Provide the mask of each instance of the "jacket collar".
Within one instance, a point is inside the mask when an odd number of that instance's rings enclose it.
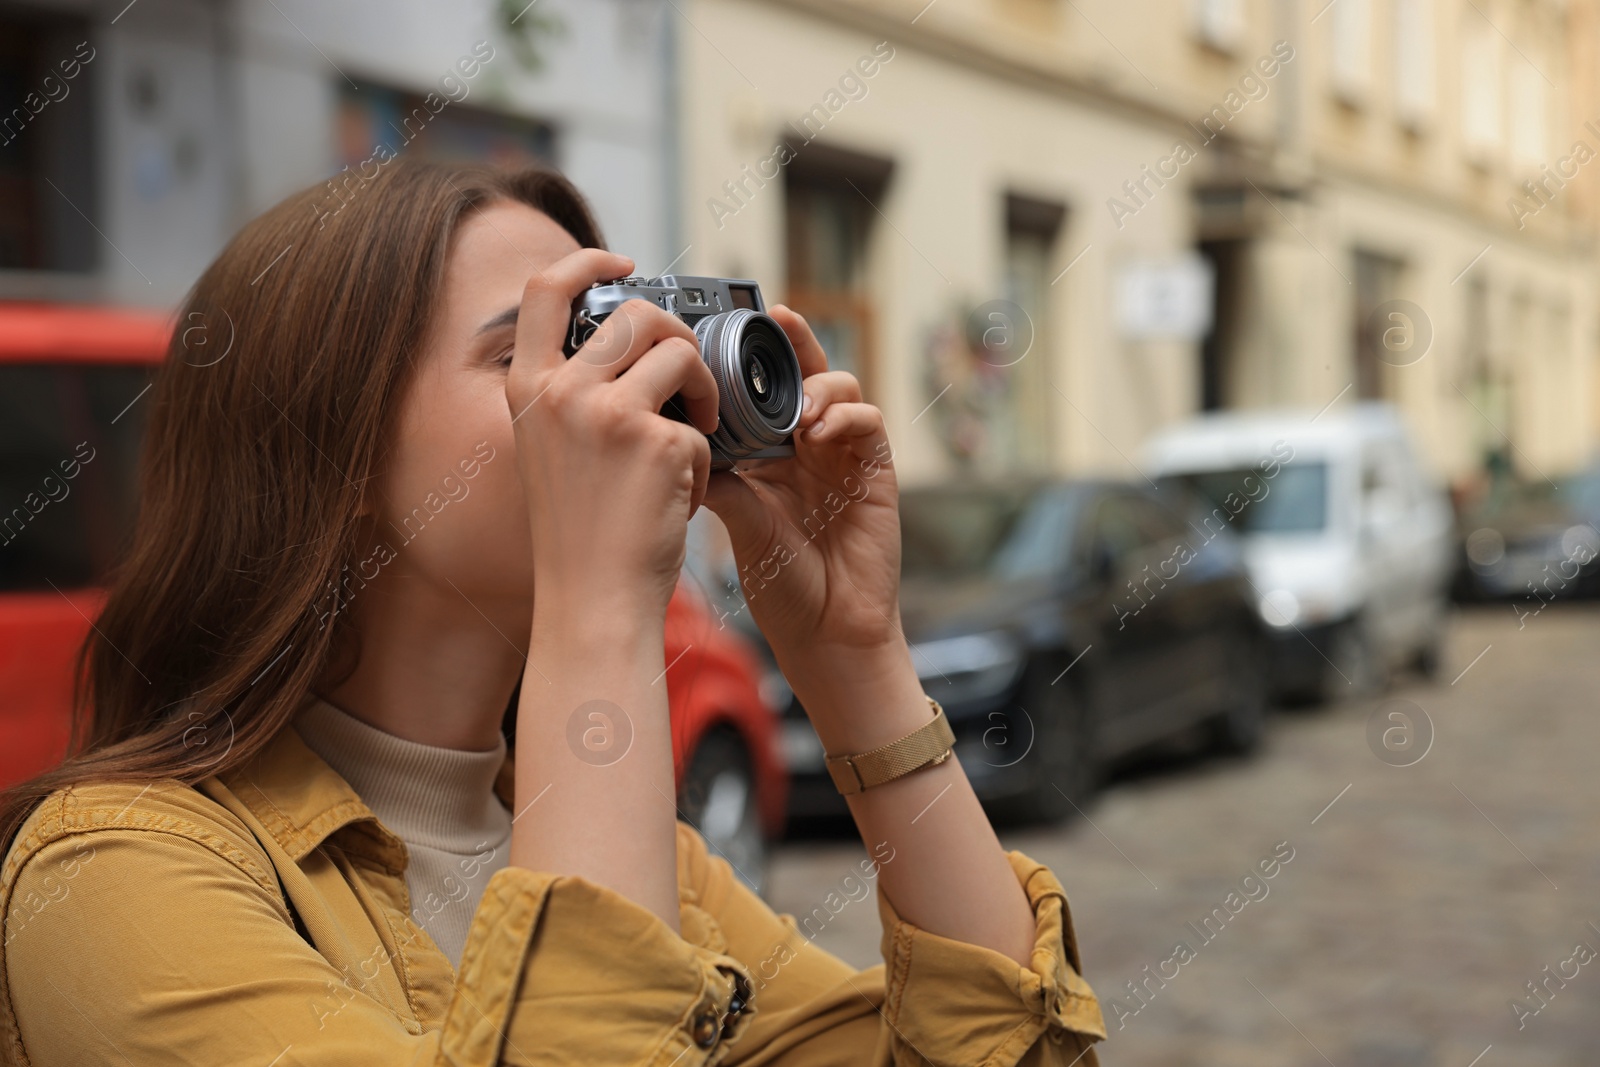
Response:
[[[239,798],[298,864],[337,832],[343,848],[362,852],[398,871],[405,869],[405,844],[384,826],[343,777],[309,747],[291,723],[284,726],[260,753],[240,766],[217,776],[222,783]],[[493,787],[496,794],[509,811],[514,805],[514,746],[509,747]]]

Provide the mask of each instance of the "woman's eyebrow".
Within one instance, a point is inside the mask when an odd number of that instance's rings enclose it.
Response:
[[[486,322],[476,331],[480,335],[508,325],[515,325],[518,320],[520,305],[513,305]]]

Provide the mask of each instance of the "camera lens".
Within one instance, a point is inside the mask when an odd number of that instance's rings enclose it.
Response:
[[[721,425],[712,438],[713,449],[739,459],[761,450],[786,443],[798,423],[802,393],[800,365],[792,346],[778,324],[764,313],[741,308],[732,312],[709,316],[695,324],[703,355],[718,385]]]
[[[757,409],[767,418],[781,419],[786,404],[793,402],[792,392],[786,387],[791,384],[776,369],[784,364],[785,355],[777,351],[768,334],[769,328],[760,323],[751,323],[742,340],[742,361],[746,388]],[[797,374],[792,384],[798,385]],[[787,345],[786,337],[782,342]]]

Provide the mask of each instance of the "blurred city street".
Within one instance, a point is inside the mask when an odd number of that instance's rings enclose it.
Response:
[[[374,251],[377,272],[323,266],[369,237],[419,237],[375,200],[408,172],[471,185],[489,171],[558,171],[597,221],[565,235],[630,257],[634,274],[551,308],[568,357],[626,300],[644,300],[698,330],[726,427],[744,428],[739,464],[791,459],[815,348],[776,305],[801,315],[828,360],[881,415],[888,442],[793,515],[759,554],[704,507],[688,520],[682,577],[665,618],[665,663],[677,812],[779,912],[812,916],[865,856],[833,777],[810,690],[754,620],[766,597],[885,499],[898,511],[899,576],[880,595],[1000,837],[1060,876],[1109,1032],[1106,1067],[1535,1067],[1600,1064],[1600,656],[1600,165],[1600,0],[423,0],[0,0],[0,789],[68,759],[76,657],[150,508],[149,448],[151,430],[180,417],[159,383],[201,382],[267,420],[285,448],[349,475],[406,407],[397,401],[339,455],[352,404],[398,399],[410,378],[342,380],[383,357],[422,367],[457,269]],[[453,535],[477,550],[491,509],[522,506],[521,450],[472,490],[452,473],[334,558],[307,551],[354,527],[195,548],[194,570],[244,576],[262,558],[295,564],[284,618],[319,636],[369,583],[410,583],[428,546]],[[304,192],[311,211],[240,269],[237,295],[210,305],[195,280],[259,218]],[[313,321],[386,291],[424,294],[402,340],[372,353]],[[863,969],[882,962],[873,900],[853,892],[814,942]],[[452,264],[472,220],[511,203],[443,187],[430,263]],[[435,589],[486,645],[532,658],[527,613],[503,627],[454,581]],[[484,423],[513,440],[510,368],[527,343],[507,337]],[[332,524],[287,475],[240,500]],[[198,544],[229,511],[224,489],[168,514]],[[183,443],[187,464],[245,441],[231,424]],[[221,642],[257,631],[205,621],[185,603],[168,615]],[[198,660],[268,668],[220,644]],[[635,505],[640,533],[681,515]],[[502,714],[506,736],[529,705],[517,690]],[[114,732],[164,729],[166,711]],[[478,333],[519,321],[511,305]]]
[[[1126,1067],[1227,1064],[1231,1067],[1500,1067],[1600,1063],[1600,973],[1570,960],[1578,943],[1600,949],[1600,868],[1600,778],[1592,770],[1600,729],[1593,705],[1600,669],[1592,648],[1597,616],[1592,608],[1550,609],[1521,628],[1508,606],[1459,613],[1438,683],[1407,679],[1383,699],[1276,713],[1260,756],[1247,765],[1178,756],[1148,761],[1113,782],[1085,818],[1071,818],[1058,829],[1001,830],[1002,841],[1052,866],[1068,891],[1087,977],[1102,1000],[1110,1037],[1101,1060]],[[775,904],[803,916],[864,850],[842,838],[785,845],[774,862]],[[1411,767],[1388,766],[1368,747],[1367,718],[1397,698],[1415,703],[1432,720],[1432,749]],[[878,963],[877,915],[852,903],[822,930],[815,943],[859,966]],[[1282,841],[1294,850],[1276,875],[1206,943],[1195,930]],[[1544,1009],[1519,1021],[1508,1002],[1541,1008],[1524,983],[1541,983],[1564,966],[1570,981],[1550,980]],[[1154,979],[1181,940],[1195,953],[1164,986]],[[1143,983],[1144,1005],[1128,991],[1127,982]]]

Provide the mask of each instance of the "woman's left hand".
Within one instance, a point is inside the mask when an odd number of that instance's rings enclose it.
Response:
[[[898,610],[900,543],[897,482],[881,410],[862,401],[859,381],[846,371],[828,371],[826,356],[804,318],[781,304],[768,310],[788,336],[800,361],[805,401],[795,439],[795,457],[712,474],[704,502],[728,527],[746,601],[789,681],[799,689],[811,679],[848,670],[851,664],[909,663]]]

